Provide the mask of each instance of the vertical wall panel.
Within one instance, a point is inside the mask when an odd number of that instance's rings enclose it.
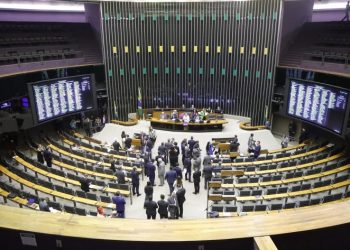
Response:
[[[262,124],[265,120],[265,106],[270,107],[278,52],[277,41],[279,32],[281,0],[253,0],[249,1],[201,2],[179,2],[175,3],[147,2],[101,2],[103,52],[106,74],[109,110],[108,114],[110,118],[115,118],[114,103],[120,119],[126,120],[128,113],[136,111],[138,87],[142,90],[143,108],[166,107],[179,107],[183,105],[190,106],[215,108],[219,106],[227,113],[251,117],[253,124]],[[124,53],[127,45],[129,53]],[[210,50],[206,53],[206,45]],[[268,53],[264,55],[265,47]],[[240,53],[243,46],[244,52]]]

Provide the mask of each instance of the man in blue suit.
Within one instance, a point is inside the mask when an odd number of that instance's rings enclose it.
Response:
[[[167,180],[169,187],[170,191],[170,195],[173,192],[174,188],[174,183],[177,177],[177,174],[175,170],[174,171],[172,167],[170,167],[170,170],[166,172],[165,177],[165,179]]]
[[[149,179],[150,183],[151,181],[152,186],[155,186],[155,182],[154,184],[155,178],[155,172],[156,168],[154,164],[150,161],[147,164],[147,171]]]
[[[116,206],[117,214],[119,218],[125,218],[125,202],[126,204],[124,197],[121,196],[119,190],[113,198],[112,196],[112,200],[113,202]]]

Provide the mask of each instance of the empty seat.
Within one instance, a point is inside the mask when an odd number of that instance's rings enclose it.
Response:
[[[98,173],[104,173],[104,168],[100,167],[95,167],[95,171]]]
[[[101,187],[105,187],[106,185],[104,181],[100,181],[96,180],[95,183],[96,185]]]
[[[68,213],[75,214],[76,212],[75,213],[75,208],[70,206],[64,205],[64,211]]]
[[[248,183],[248,178],[238,178],[237,183],[241,184],[244,183]]]
[[[223,195],[235,195],[235,191],[233,190],[224,190]]]
[[[253,212],[254,210],[254,206],[252,205],[243,205],[242,208],[242,212]]]
[[[93,211],[91,211],[88,213],[92,216],[97,216],[97,212]]]
[[[267,193],[265,194],[269,195],[272,195],[277,193],[277,189],[275,188],[273,189],[267,189]]]
[[[262,194],[262,190],[252,190],[251,192],[251,196],[261,196]]]
[[[119,189],[125,190],[129,190],[129,184],[118,184]]]
[[[224,207],[221,205],[213,204],[211,208],[211,211],[222,212],[223,212]]]
[[[108,175],[113,175],[114,174],[112,170],[110,169],[104,169],[104,173]]]
[[[268,165],[261,165],[259,168],[260,171],[264,171],[268,169]]]
[[[92,193],[86,193],[87,200],[88,199],[89,199],[97,201],[97,195]]]
[[[64,187],[64,193],[71,195],[74,195],[74,190],[70,188]]]
[[[225,178],[224,180],[223,178],[223,183],[226,184],[233,184],[234,180],[233,178]]]
[[[279,187],[277,191],[278,194],[285,193],[287,193],[288,189],[288,187]]]
[[[333,195],[326,195],[328,196],[324,196],[323,199],[323,203],[330,202],[334,200],[333,197],[334,199]]]
[[[253,177],[249,178],[249,183],[255,183],[259,182],[259,177]]]
[[[115,189],[119,189],[119,185],[116,183],[108,183],[108,186],[111,188]]]
[[[216,189],[212,190],[212,194],[218,194],[222,195],[223,194],[223,190],[214,190]]]
[[[76,190],[76,195],[81,198],[86,198],[86,193],[82,191],[78,190]]]
[[[309,200],[304,200],[306,201],[300,201],[299,203],[299,207],[309,206],[310,202]]]
[[[271,170],[273,170],[277,169],[278,164],[277,166],[277,164],[272,164],[270,165],[269,165],[268,169]]]
[[[302,171],[298,171],[294,173],[294,178],[302,177],[303,176],[303,172]]]
[[[295,192],[300,191],[301,187],[302,186],[297,185],[299,186],[292,186],[291,191],[291,192]]]
[[[296,208],[295,207],[296,203],[294,202],[290,203],[286,203],[284,207],[286,209]]]
[[[281,210],[282,208],[282,204],[271,204],[271,205],[270,209],[273,210]]]
[[[272,180],[272,176],[263,176],[262,181],[263,182],[268,182]]]
[[[289,163],[287,162],[283,162],[280,164],[280,168],[284,168],[289,167]]]
[[[307,184],[305,184],[301,185],[300,191],[301,190],[307,190],[311,189],[311,184],[309,183]]]
[[[338,200],[342,199],[343,194],[341,193],[337,193],[339,194],[334,194],[333,196],[333,200]]]
[[[284,157],[284,154],[282,153],[278,154],[276,156],[277,159],[280,158]]]
[[[282,175],[276,175],[272,177],[272,179],[273,181],[277,181],[282,180]]]
[[[315,205],[320,204],[321,199],[319,198],[315,198],[317,199],[312,199],[310,200],[310,204],[308,205]]]
[[[54,185],[54,187],[56,191],[64,193],[64,187],[59,185]]]
[[[255,170],[255,166],[249,166],[246,168],[246,172],[254,172]]]
[[[76,207],[75,210],[76,214],[84,216],[86,216],[86,210],[85,209]]]
[[[294,173],[287,173],[285,177],[285,179],[289,179],[294,178]]]
[[[337,183],[345,181],[348,179],[348,175],[341,175],[343,176],[339,176],[334,179],[334,183]]]
[[[262,204],[257,204],[259,205],[255,205],[255,211],[266,211],[267,206]]]
[[[100,195],[100,198],[101,202],[110,203],[111,203],[111,198],[108,196],[106,196]]]
[[[226,205],[225,208],[225,212],[237,212],[237,207],[232,205]]]
[[[240,196],[250,196],[251,195],[251,191],[249,190],[241,190],[240,192]]]
[[[266,158],[266,160],[272,160],[273,159],[273,155],[267,155]]]

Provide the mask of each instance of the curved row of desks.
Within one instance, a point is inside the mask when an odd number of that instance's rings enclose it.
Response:
[[[348,223],[350,222],[350,200],[342,200],[342,201],[309,207],[284,210],[275,213],[267,214],[258,214],[231,218],[178,220],[161,220],[147,221],[136,219],[111,219],[88,217],[66,214],[55,214],[4,206],[0,206],[0,228],[4,228],[62,236],[97,239],[148,242],[168,242],[191,241],[204,241],[233,239],[271,235],[290,233],[316,229]]]

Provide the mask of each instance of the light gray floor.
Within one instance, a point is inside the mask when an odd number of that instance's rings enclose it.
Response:
[[[185,138],[189,139],[192,134],[195,140],[198,140],[202,151],[202,157],[205,153],[205,147],[207,142],[214,138],[232,137],[237,133],[241,147],[241,153],[246,153],[248,138],[251,132],[241,130],[239,127],[239,120],[228,119],[229,123],[225,125],[222,132],[201,132],[197,133],[185,132],[173,132],[157,130],[156,129],[157,139],[152,153],[154,158],[157,153],[157,149],[161,142],[165,142],[169,138],[173,138],[179,143]],[[186,190],[186,201],[184,204],[184,219],[201,218],[206,218],[207,194],[203,187],[204,185],[203,178],[200,185],[200,194],[195,195],[192,193],[194,190],[193,183],[189,183],[188,181],[184,181],[184,187]],[[94,138],[110,144],[115,140],[121,141],[121,132],[124,131],[131,136],[135,133],[148,132],[150,124],[148,121],[140,121],[137,125],[129,127],[122,126],[114,124],[107,124],[101,132],[94,134]],[[143,189],[148,179],[146,176],[145,178],[140,184],[140,193],[143,194],[139,197],[133,196],[133,205],[130,205],[130,200],[127,198],[126,215],[127,218],[146,218],[145,210],[143,208],[144,198],[145,198]],[[269,130],[254,131],[255,139],[261,141],[262,149],[275,149],[280,147],[280,140],[275,138]],[[162,193],[166,195],[166,199],[168,198],[169,190],[167,183],[163,186],[158,186],[159,180],[156,173],[156,181],[157,186],[154,187],[154,192],[153,199],[157,201]]]

